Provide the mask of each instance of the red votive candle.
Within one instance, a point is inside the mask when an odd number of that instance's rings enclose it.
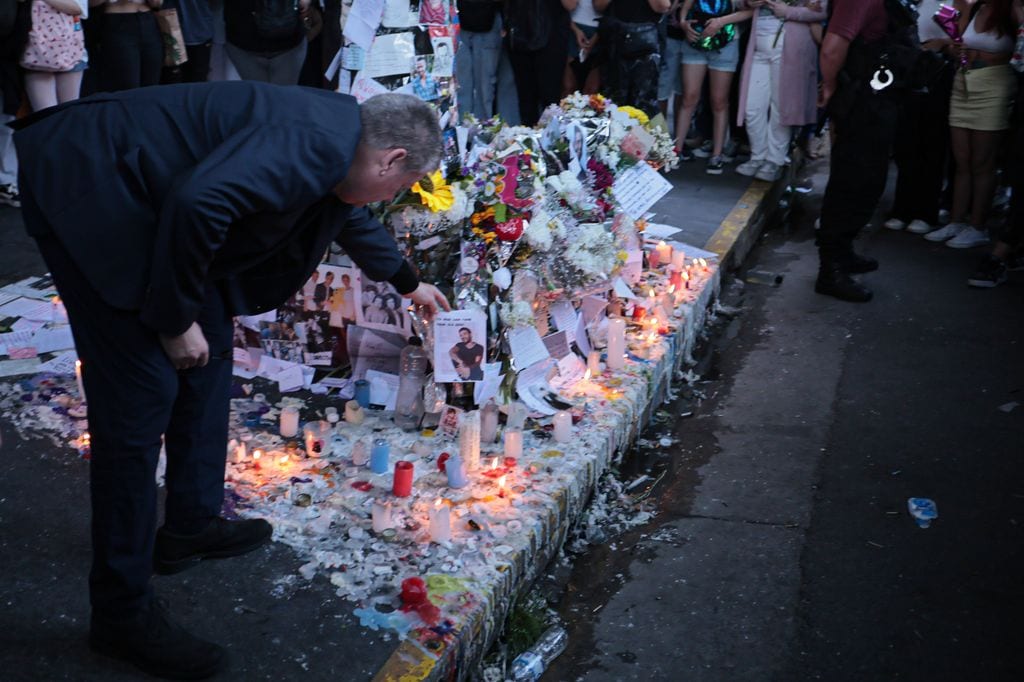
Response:
[[[408,461],[400,461],[395,464],[393,488],[393,495],[400,497],[406,497],[411,494],[411,490],[413,478],[413,463]]]
[[[632,316],[632,321],[637,322],[642,321],[646,313],[646,309],[639,305],[634,305]]]

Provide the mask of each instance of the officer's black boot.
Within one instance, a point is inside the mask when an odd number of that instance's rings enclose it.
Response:
[[[877,260],[873,258],[857,254],[851,250],[842,260],[842,265],[848,274],[859,274],[871,272],[877,270],[879,266]]]
[[[873,296],[872,291],[852,278],[841,262],[833,260],[822,260],[818,276],[815,285],[815,291],[820,294],[831,296],[841,300],[852,302],[869,302]]]

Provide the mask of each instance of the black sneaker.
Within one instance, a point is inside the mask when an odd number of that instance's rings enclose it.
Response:
[[[710,175],[722,175],[724,168],[724,158],[720,155],[709,157],[706,168],[706,173]]]
[[[195,636],[170,620],[164,600],[154,600],[143,611],[136,615],[125,619],[110,619],[92,614],[89,641],[90,648],[97,653],[131,663],[150,675],[162,678],[196,680],[211,677],[222,669],[226,662],[226,654],[222,647]]]
[[[849,273],[838,263],[822,264],[815,285],[815,291],[820,294],[831,296],[840,300],[851,302],[867,302],[871,300],[873,295],[871,290],[850,277]]]
[[[6,204],[15,208],[21,208],[20,195],[17,186],[12,184],[6,184],[4,185],[0,185],[0,204]]]
[[[1007,277],[1007,265],[1001,260],[990,255],[988,255],[980,262],[972,275],[968,278],[967,282],[969,286],[981,288],[992,288],[1005,281]]]
[[[678,151],[677,154],[680,162],[690,162],[694,161],[695,157],[693,153],[690,149],[684,147],[683,149]]]
[[[157,533],[154,555],[154,571],[161,575],[171,575],[195,566],[202,560],[233,557],[253,551],[270,540],[273,527],[264,519],[242,520],[229,520],[218,517],[213,519],[203,531],[190,535],[179,535],[160,528]]]
[[[863,256],[852,252],[842,261],[842,266],[849,274],[861,274],[876,271],[879,266],[878,261],[874,258]]]

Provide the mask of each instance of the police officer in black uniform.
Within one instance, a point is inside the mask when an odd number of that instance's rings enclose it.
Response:
[[[913,43],[910,30],[916,21],[915,0],[834,0],[828,29],[822,45],[820,58],[822,78],[819,106],[828,106],[836,137],[832,151],[830,175],[821,211],[821,223],[817,239],[820,258],[820,269],[815,288],[816,292],[847,301],[866,302],[872,298],[871,290],[850,276],[878,269],[877,260],[854,253],[853,241],[862,227],[869,221],[884,190],[892,145],[897,127],[901,96],[911,84],[920,52]]]

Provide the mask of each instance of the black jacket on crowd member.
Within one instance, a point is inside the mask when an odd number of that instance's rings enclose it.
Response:
[[[398,252],[392,235],[364,209],[342,203],[330,192],[347,175],[361,132],[358,104],[349,96],[322,90],[241,82],[165,86],[91,97],[49,110],[14,136],[21,163],[21,188],[35,198],[49,226],[27,226],[35,237],[42,228],[53,232],[103,299],[114,308],[139,311],[143,324],[170,337],[184,332],[196,318],[208,283],[219,289],[231,314],[254,314],[277,307],[305,283],[333,239],[337,241],[372,280],[390,279],[402,294],[416,289],[416,279]]]

